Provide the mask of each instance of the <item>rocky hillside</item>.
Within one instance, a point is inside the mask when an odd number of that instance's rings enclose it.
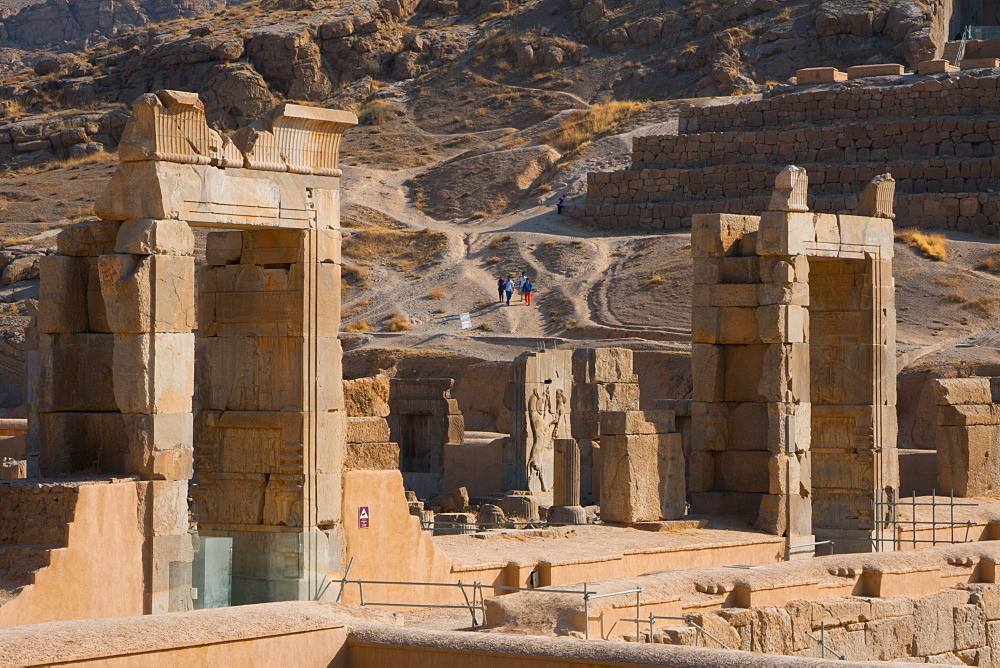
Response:
[[[587,102],[610,99],[654,99],[756,92],[788,79],[798,67],[825,64],[847,65],[892,60],[911,64],[938,54],[946,37],[951,0],[637,0],[255,0],[226,7],[226,0],[47,0],[18,8],[12,4],[0,29],[3,66],[11,75],[0,94],[9,116],[35,111],[130,103],[136,96],[164,86],[202,92],[214,123],[231,129],[279,99],[358,106],[387,82],[406,81],[418,88],[444,69],[458,68],[503,83],[570,92]]]

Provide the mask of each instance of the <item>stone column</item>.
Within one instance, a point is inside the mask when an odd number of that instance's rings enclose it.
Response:
[[[587,504],[599,502],[599,473],[594,463],[595,448],[599,448],[601,412],[639,410],[639,389],[637,376],[633,372],[633,355],[631,349],[619,348],[593,348],[573,350],[573,376],[574,388],[572,406],[572,436],[579,443],[581,464],[581,500]]]
[[[624,411],[601,413],[601,521],[631,524],[642,522],[679,519],[686,514],[686,491],[684,479],[684,460],[680,433],[675,432],[674,415],[671,411]]]
[[[583,524],[587,522],[587,513],[580,505],[580,476],[581,472],[580,459],[580,449],[575,439],[569,439],[555,439],[554,466],[554,487],[553,491],[554,505],[549,509],[548,519],[549,523]]]
[[[123,416],[126,445],[124,456],[124,471],[139,476],[142,507],[148,535],[145,551],[147,587],[145,606],[147,614],[192,609],[191,590],[193,546],[189,528],[187,497],[193,462],[194,333],[195,322],[194,235],[186,223],[176,220],[136,219],[121,224],[113,254],[101,255],[99,262],[101,286],[109,327],[114,337],[112,378],[116,403]]]

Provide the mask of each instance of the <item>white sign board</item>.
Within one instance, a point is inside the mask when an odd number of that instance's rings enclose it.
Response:
[[[471,314],[466,312],[461,314],[460,315],[461,329],[471,329],[472,327]]]

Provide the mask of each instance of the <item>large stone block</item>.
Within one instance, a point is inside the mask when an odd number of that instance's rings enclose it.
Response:
[[[206,238],[206,264],[213,266],[220,266],[238,263],[241,257],[243,245],[242,232],[238,230],[210,231]]]
[[[623,348],[585,348],[574,350],[572,354],[573,376],[575,383],[601,383],[634,382],[633,365],[633,354],[631,349]]]
[[[39,308],[37,322],[39,333],[63,333],[84,332],[89,331],[87,289],[88,268],[84,259],[65,255],[47,255],[39,259],[40,280],[39,293]]]
[[[151,332],[185,333],[196,327],[194,265],[194,258],[177,256],[105,255],[100,258],[100,277],[109,325],[115,333],[137,334]]]
[[[693,401],[706,401],[711,402],[724,400],[726,387],[726,358],[724,346],[695,342],[691,346],[692,396]]]
[[[124,413],[183,413],[192,411],[192,397],[194,389],[194,369],[195,343],[193,334],[167,333],[149,334],[114,334],[114,368],[113,377],[115,397],[118,407]]]
[[[189,256],[194,254],[195,246],[194,234],[186,222],[179,220],[138,219],[124,222],[118,231],[115,248],[115,253],[142,255],[172,255]]]
[[[65,475],[70,473],[98,469],[106,473],[126,472],[124,463],[127,440],[123,415],[116,412],[60,412],[50,413],[40,412],[38,416],[40,453],[39,466],[42,475],[49,477]]]
[[[971,404],[993,404],[993,397],[991,387],[991,379],[986,377],[969,377],[971,378],[934,379],[932,383],[935,395],[935,400],[938,405]]]
[[[347,443],[383,443],[390,441],[389,426],[385,418],[377,417],[348,417],[347,422]]]
[[[96,257],[113,251],[120,223],[114,221],[123,219],[111,217],[101,221],[79,223],[65,228],[56,236],[58,254],[81,257]]]
[[[37,405],[39,410],[45,412],[70,411],[117,411],[112,379],[114,338],[111,334],[79,333],[75,334],[43,334],[39,336]]]
[[[711,257],[720,257],[739,254],[741,240],[745,235],[755,232],[759,229],[761,218],[754,216],[745,216],[730,214],[697,214],[692,217],[692,257],[696,258]]]
[[[124,415],[127,444],[125,465],[129,473],[137,474],[146,479],[187,480],[193,476],[193,415],[189,413],[161,413]]]
[[[794,256],[807,253],[807,244],[815,241],[815,229],[813,223],[814,214],[806,212],[776,211],[765,211],[760,219],[760,230],[758,235],[757,250],[760,255]]]

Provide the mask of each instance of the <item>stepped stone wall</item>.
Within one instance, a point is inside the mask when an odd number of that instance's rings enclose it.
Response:
[[[809,208],[820,213],[844,212],[857,206],[854,186],[889,170],[896,181],[896,225],[957,229],[995,236],[1000,235],[1000,158],[995,157],[1000,139],[1000,118],[992,109],[1000,76],[965,75],[931,78],[893,87],[847,88],[796,93],[751,102],[682,110],[678,136],[643,136],[634,138],[631,169],[619,172],[589,174],[586,205],[570,207],[570,214],[588,224],[606,228],[677,229],[690,226],[691,215],[705,213],[737,213],[766,206],[775,177],[782,166],[793,162],[808,171],[810,186]]]

